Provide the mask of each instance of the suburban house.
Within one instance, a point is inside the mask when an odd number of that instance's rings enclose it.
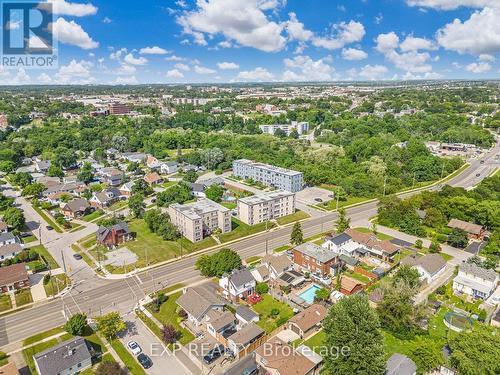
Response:
[[[19,243],[21,242],[17,236],[16,236],[11,232],[8,232],[4,233],[0,233],[0,246],[3,246],[11,244]]]
[[[454,228],[461,229],[467,232],[469,238],[472,239],[481,239],[485,236],[485,232],[484,228],[480,225],[475,224],[457,219],[451,219],[447,226],[450,228]]]
[[[253,225],[285,216],[293,214],[295,211],[295,194],[284,190],[271,191],[272,192],[255,195],[238,199],[237,204],[238,219],[249,225]]]
[[[338,262],[338,254],[333,251],[309,242],[307,242],[297,246],[293,250],[293,262],[302,272],[309,272],[313,275],[320,277],[322,279],[327,279],[331,272],[332,266]]]
[[[33,356],[35,366],[39,375],[68,375],[80,373],[92,366],[92,355],[86,342],[82,337],[75,337],[58,344]]]
[[[89,201],[91,206],[97,208],[101,209],[107,207],[108,207],[119,200],[121,195],[120,191],[116,188],[110,188],[93,194]]]
[[[23,248],[21,244],[17,243],[12,243],[14,244],[9,244],[2,246],[0,246],[0,261],[2,261],[6,259],[10,259],[22,252]]]
[[[25,266],[23,262],[16,264],[0,268],[0,289],[3,293],[12,292],[21,289],[30,287],[29,277]]]
[[[98,173],[101,177],[101,182],[104,182],[111,186],[119,186],[122,182],[124,177],[124,173],[120,170],[116,168],[112,167],[106,167],[99,170]]]
[[[179,166],[177,162],[170,161],[161,164],[160,169],[161,173],[166,174],[171,174],[175,173],[179,170]]]
[[[363,289],[363,284],[357,280],[346,276],[342,276],[341,279],[341,285],[340,292],[345,295],[350,295],[358,293],[362,291]]]
[[[222,312],[226,302],[220,298],[211,291],[203,287],[199,286],[185,289],[183,294],[178,298],[176,302],[186,313],[188,317],[188,321],[197,326],[201,325],[210,310],[215,310]]]
[[[62,214],[69,219],[74,219],[83,216],[88,212],[90,208],[90,204],[86,199],[82,198],[77,198],[65,204],[61,209]]]
[[[251,270],[252,275],[258,283],[259,282],[265,282],[269,281],[269,271],[266,265],[261,265]]]
[[[238,305],[235,312],[235,316],[238,321],[238,324],[239,328],[243,327],[243,326],[252,322],[258,322],[260,319],[259,315],[248,307],[244,305]]]
[[[224,297],[230,300],[236,301],[239,299],[244,299],[255,291],[256,282],[250,271],[245,268],[240,270],[233,270],[230,274],[228,273],[224,274],[219,281],[219,285],[222,291]]]
[[[153,170],[160,168],[162,163],[155,157],[151,155],[148,155],[146,161],[146,163],[147,167]]]
[[[99,227],[96,233],[96,243],[105,246],[108,248],[112,248],[132,239],[134,238],[128,228],[128,224],[125,222],[120,222],[110,227],[105,227],[103,226]]]
[[[388,360],[386,365],[386,369],[384,375],[415,375],[417,370],[417,366],[411,359],[404,355],[398,353],[394,353]]]
[[[428,254],[420,257],[415,255],[411,255],[405,258],[401,262],[402,264],[406,264],[417,270],[420,276],[420,280],[424,281],[428,284],[435,280],[442,274],[443,274],[446,268],[446,262],[443,257],[439,254]]]
[[[134,163],[141,163],[147,160],[147,154],[139,152],[125,152],[121,154],[121,159]]]
[[[130,197],[132,194],[132,188],[134,184],[134,182],[133,181],[129,181],[124,184],[119,188],[120,194],[121,196]]]
[[[0,220],[0,233],[4,233],[8,232],[8,226],[4,221]]]
[[[471,263],[462,263],[459,267],[458,275],[453,280],[453,290],[458,293],[463,293],[475,298],[487,299],[493,292],[498,284],[499,278],[498,273],[493,270],[483,268]]]
[[[261,264],[268,269],[269,277],[272,280],[276,280],[287,271],[291,270],[293,267],[293,262],[284,254],[279,255],[267,255],[261,259]]]
[[[256,342],[261,338],[265,336],[265,331],[254,323],[252,322],[243,327],[239,330],[227,338],[227,347],[238,357],[244,355],[247,349],[251,350],[250,345]]]
[[[496,311],[496,312],[492,317],[490,323],[493,327],[500,327],[500,309]]]
[[[307,336],[319,327],[321,322],[325,317],[328,311],[323,305],[317,304],[313,304],[301,312],[291,318],[288,322],[288,328],[300,336],[300,338],[304,338]]]
[[[309,375],[316,374],[319,367],[319,365],[300,352],[294,349],[289,345],[277,337],[273,337],[255,351],[256,355],[256,363],[263,368],[269,373],[275,375]]]
[[[39,160],[35,161],[35,167],[36,171],[42,173],[46,173],[50,167],[51,165],[51,161],[49,160]]]
[[[50,196],[55,193],[65,193],[71,195],[77,195],[81,193],[86,189],[86,185],[82,182],[76,181],[77,182],[59,183],[60,182],[54,183],[45,183],[46,188],[42,194],[45,198],[46,197]]]
[[[191,183],[187,184],[189,185],[191,192],[191,193],[194,197],[201,198],[206,198],[205,189],[206,189],[205,185],[204,185],[200,183]]]
[[[201,198],[198,201],[186,204],[171,204],[168,208],[168,213],[171,219],[172,224],[178,228],[182,235],[192,242],[198,242],[218,228],[221,233],[225,233],[230,232],[232,228],[231,221],[231,213],[229,209],[209,199]]]
[[[226,311],[210,310],[206,315],[206,319],[207,331],[216,339],[220,340],[220,337],[226,338],[232,334],[236,332],[236,328],[237,320],[234,315],[230,311]]]
[[[144,177],[144,181],[150,185],[157,185],[163,182],[163,178],[156,172],[151,172],[153,173],[146,174]]]

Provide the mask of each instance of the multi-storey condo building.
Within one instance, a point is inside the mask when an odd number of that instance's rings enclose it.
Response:
[[[111,103],[109,106],[109,113],[112,115],[125,115],[130,113],[130,109],[127,105],[120,103],[114,102],[116,103]]]
[[[282,190],[279,190],[268,193],[256,195],[239,199],[237,203],[238,218],[246,224],[252,225],[284,216],[292,214],[295,212],[295,193]]]
[[[289,136],[291,132],[295,129],[299,135],[306,134],[309,129],[309,122],[302,122],[292,121],[292,124],[279,124],[263,125],[259,125],[260,130],[264,133],[274,135],[277,130],[280,129],[284,131],[287,136]]]
[[[246,159],[241,159],[233,161],[233,174],[245,179],[252,179],[265,185],[292,192],[297,192],[303,189],[303,173],[266,164],[254,162]]]
[[[209,199],[203,198],[195,202],[187,204],[174,204],[170,205],[168,211],[172,222],[186,238],[193,242],[201,241],[205,236],[211,234],[215,229],[220,228],[221,232],[224,233],[231,231],[231,214],[229,209]]]

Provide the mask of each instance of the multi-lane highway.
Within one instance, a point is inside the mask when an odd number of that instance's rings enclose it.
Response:
[[[73,289],[63,297],[28,309],[0,317],[0,346],[21,340],[37,332],[49,329],[64,323],[66,316],[79,312],[85,312],[90,316],[111,311],[119,311],[124,314],[130,313],[140,298],[168,284],[193,282],[201,279],[200,274],[193,268],[197,257],[190,257],[143,272],[127,279],[111,280],[103,280],[94,275],[90,276],[85,280],[79,279]],[[270,251],[289,242],[291,227],[282,227],[234,243],[228,246],[238,252],[243,259],[266,252],[266,247]],[[500,144],[497,143],[485,156],[480,159],[471,162],[471,166],[462,173],[450,180],[448,184],[467,188],[475,185],[499,167]],[[332,212],[328,214],[302,222],[304,237],[312,236],[333,229],[337,214]],[[347,212],[353,222],[361,221],[377,214],[377,202],[370,202],[365,204],[350,208]],[[403,193],[402,197],[413,193]]]

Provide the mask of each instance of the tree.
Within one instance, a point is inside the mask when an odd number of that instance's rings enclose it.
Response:
[[[97,329],[100,332],[109,340],[116,338],[117,333],[126,329],[126,325],[118,312],[110,312],[110,313],[95,318]]]
[[[0,191],[0,212],[2,212],[4,211],[13,205],[14,201],[14,198],[7,197],[2,193]]]
[[[421,283],[420,278],[418,271],[409,265],[402,265],[397,271],[394,275],[392,280],[392,284],[395,285],[400,282],[404,282],[411,288],[418,289]]]
[[[296,221],[292,229],[291,237],[290,242],[294,245],[298,245],[303,243],[303,235],[301,225],[299,221]]]
[[[86,161],[80,170],[77,175],[77,179],[82,182],[87,183],[91,182],[94,178],[92,167],[90,163]]]
[[[20,187],[21,188],[23,188],[30,184],[33,180],[33,178],[29,173],[25,172],[20,172],[15,174],[15,175],[11,177],[11,180],[13,184]]]
[[[492,375],[500,373],[500,361],[498,360],[500,356],[500,336],[497,331],[495,332],[489,327],[479,324],[475,324],[472,330],[463,332],[458,335],[453,335],[449,340],[449,346],[452,352],[450,359],[452,366],[456,368],[461,375],[474,375],[478,374],[485,375]]]
[[[382,375],[385,370],[385,356],[382,336],[378,316],[369,305],[367,297],[359,294],[344,298],[333,305],[323,323],[323,329],[325,333],[325,353],[320,353],[323,357],[325,362],[323,373],[329,375]]]
[[[344,208],[342,208],[338,210],[339,216],[336,223],[336,228],[338,233],[342,233],[350,227],[350,219],[346,217],[346,212]]]
[[[125,373],[125,372],[117,362],[111,361],[102,361],[98,366],[95,372],[95,375],[121,375]]]
[[[448,235],[448,239],[447,241],[449,245],[460,248],[465,248],[468,244],[468,239],[467,234],[463,229],[457,228],[453,228],[452,232]]]
[[[268,293],[269,289],[269,287],[267,283],[263,282],[259,283],[258,282],[255,289],[256,293],[260,294],[260,295]]]
[[[16,164],[12,161],[1,161],[0,164],[0,171],[4,172],[5,173],[9,173],[13,172],[16,166]]]
[[[62,166],[60,166],[56,164],[51,164],[47,171],[47,176],[52,177],[57,177],[61,178],[64,177],[64,173],[61,167]]]
[[[87,326],[87,318],[86,314],[78,313],[74,315],[65,323],[64,327],[66,331],[70,334],[74,336],[79,336],[83,335],[84,331]]]
[[[224,193],[224,190],[222,186],[218,185],[212,185],[205,190],[205,194],[207,198],[212,200],[216,202],[220,202]]]
[[[35,197],[39,197],[41,193],[45,190],[45,186],[43,184],[39,183],[33,183],[31,184],[26,186],[22,191],[22,195],[28,197],[32,198]]]
[[[198,178],[198,174],[193,170],[188,170],[185,174],[183,178],[183,180],[190,183],[194,183],[197,179]]]
[[[203,150],[201,155],[202,161],[206,168],[211,170],[216,168],[224,159],[224,155],[223,151],[219,148],[215,147],[217,148],[214,148]]]
[[[236,252],[230,249],[223,249],[218,252],[212,255],[201,255],[197,260],[195,266],[200,272],[203,276],[212,277],[216,276],[221,277],[224,273],[229,272],[235,269],[239,269],[242,263],[241,258]]]
[[[430,245],[429,250],[432,253],[437,253],[441,252],[441,246],[439,242],[434,240],[433,240]]]
[[[418,249],[422,249],[423,245],[423,241],[421,239],[417,239],[415,242],[415,247]]]
[[[15,230],[22,230],[25,224],[25,218],[22,210],[15,207],[10,207],[4,212],[3,221],[9,226]]]
[[[162,329],[162,340],[167,344],[171,344],[175,343],[178,339],[179,337],[179,333],[173,325],[169,324],[165,324]]]
[[[411,357],[415,362],[417,366],[418,370],[417,374],[422,374],[427,373],[432,370],[437,368],[444,363],[444,358],[441,349],[440,345],[435,340],[430,338],[426,338],[422,336],[418,336],[409,344]]]
[[[144,201],[144,197],[142,194],[138,193],[133,195],[129,198],[128,206],[132,213],[134,217],[139,218],[141,218],[144,214],[146,205],[145,205]]]
[[[322,289],[318,289],[315,294],[315,300],[318,301],[328,301],[330,297],[330,291],[326,288],[320,288]]]
[[[132,186],[132,194],[136,194],[139,193],[145,195],[143,196],[147,196],[152,195],[154,191],[152,187],[143,179],[137,179]]]

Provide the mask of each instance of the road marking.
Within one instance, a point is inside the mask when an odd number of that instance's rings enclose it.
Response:
[[[143,282],[137,274],[136,273],[135,278],[140,282],[138,283],[143,284]]]
[[[67,318],[65,310],[63,310],[65,309],[61,310],[63,316],[66,321],[67,319]]]

